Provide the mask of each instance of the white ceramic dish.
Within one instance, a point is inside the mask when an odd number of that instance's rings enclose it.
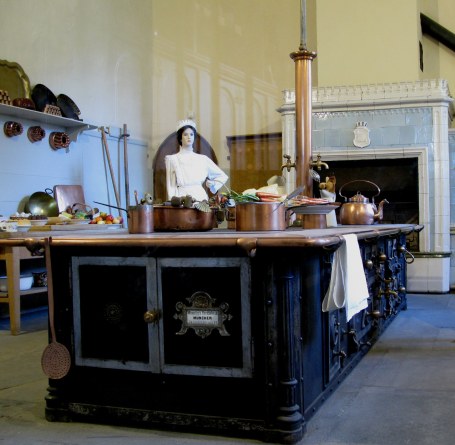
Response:
[[[20,290],[23,291],[28,290],[32,287],[33,283],[33,276],[29,275],[31,276],[21,276],[20,279]],[[7,292],[7,278],[6,276],[2,276],[1,278],[0,276],[0,292]]]
[[[30,220],[31,225],[34,226],[42,226],[47,224],[47,219],[43,219],[41,220]]]

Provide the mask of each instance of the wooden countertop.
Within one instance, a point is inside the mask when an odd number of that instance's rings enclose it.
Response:
[[[0,237],[0,245],[27,245],[51,237],[53,245],[64,246],[78,245],[134,247],[138,246],[145,247],[149,246],[158,247],[208,247],[212,246],[225,247],[240,246],[249,251],[258,247],[292,248],[297,247],[319,247],[336,246],[342,242],[341,235],[356,234],[359,239],[364,239],[398,233],[409,233],[422,230],[424,226],[409,224],[377,224],[375,225],[361,225],[339,226],[337,228],[313,229],[290,228],[283,231],[269,231],[241,232],[229,229],[215,229],[203,232],[155,232],[148,234],[129,234],[127,229],[53,231],[5,232],[0,235],[8,235]]]

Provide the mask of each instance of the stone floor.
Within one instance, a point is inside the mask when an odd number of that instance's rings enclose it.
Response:
[[[298,445],[451,445],[455,443],[455,294],[435,295],[410,294],[408,311],[401,312],[368,354],[307,424],[307,433]],[[51,444],[74,445],[78,444],[93,445],[107,444],[112,445],[225,445],[260,444],[260,441],[117,427],[113,426],[73,423],[48,423],[44,417],[44,411],[47,380],[41,369],[40,359],[47,342],[47,312],[40,311],[23,316],[23,333],[18,336],[10,336],[8,319],[0,319],[0,445],[47,445]]]

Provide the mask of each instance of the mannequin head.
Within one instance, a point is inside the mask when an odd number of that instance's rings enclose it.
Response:
[[[177,130],[177,140],[180,146],[182,145],[182,136],[185,131],[185,130],[190,129],[193,131],[193,140],[195,139],[196,135],[196,129],[191,125],[185,125],[183,126]]]

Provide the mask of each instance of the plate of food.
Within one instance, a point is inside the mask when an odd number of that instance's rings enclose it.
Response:
[[[33,226],[41,226],[46,225],[48,221],[47,218],[45,219],[31,219],[30,221],[30,225]]]
[[[64,224],[80,224],[78,225],[85,224],[89,224],[91,220],[90,219],[74,218],[72,219],[67,220],[69,221],[64,222]]]

